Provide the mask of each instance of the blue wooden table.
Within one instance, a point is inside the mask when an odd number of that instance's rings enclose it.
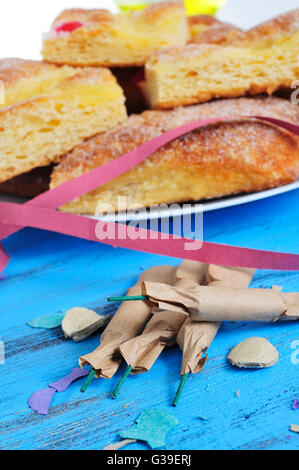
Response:
[[[109,395],[125,367],[111,380],[94,380],[84,395],[80,393],[81,380],[75,383],[65,392],[56,394],[48,416],[39,416],[28,408],[27,401],[31,394],[66,375],[77,365],[78,356],[94,349],[100,343],[97,334],[80,344],[64,339],[61,329],[49,330],[32,329],[25,323],[39,316],[78,306],[113,312],[114,306],[106,306],[106,296],[122,294],[136,281],[142,269],[159,264],[178,264],[178,260],[119,249],[43,231],[26,229],[5,240],[5,246],[13,258],[6,271],[7,279],[0,282],[1,306],[0,340],[4,342],[6,350],[6,363],[0,366],[0,449],[101,449],[109,443],[119,441],[118,431],[129,428],[145,408],[159,407],[172,412],[179,420],[179,425],[168,434],[166,449],[299,449],[299,435],[289,431],[290,424],[299,424],[299,410],[291,410],[292,399],[298,397],[299,354],[291,347],[293,342],[299,339],[299,323],[253,324],[224,324],[211,347],[208,361],[203,371],[188,381],[179,407],[173,409],[170,404],[178,384],[181,354],[177,347],[165,351],[149,373],[129,378],[119,398],[113,401]],[[299,190],[262,201],[206,214],[204,218],[204,240],[264,249],[299,252]],[[278,349],[281,358],[276,366],[265,370],[241,370],[230,367],[226,360],[227,354],[232,347],[249,336],[262,336],[268,338]],[[258,271],[252,284],[255,288],[282,285],[285,291],[299,291],[299,272],[290,273]],[[128,450],[147,449],[146,444],[138,443],[127,446]]]

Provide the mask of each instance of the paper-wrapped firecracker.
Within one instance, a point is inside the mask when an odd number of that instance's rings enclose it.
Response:
[[[207,357],[202,357],[210,346],[220,327],[221,322],[200,322],[188,317],[179,331],[177,337],[177,342],[183,353],[181,375],[189,373],[196,373],[200,372],[205,364]],[[215,265],[209,265],[207,273],[206,283],[210,286],[215,285],[219,285],[237,287],[248,287],[254,275],[254,269],[224,267]]]
[[[102,335],[100,346],[92,352],[81,357],[79,360],[81,366],[88,364],[96,371],[96,377],[102,377],[110,379],[117,371],[123,359],[118,350],[120,344],[136,336],[142,331],[150,316],[151,312],[151,307],[150,303],[142,301],[128,303],[126,302],[122,303]],[[142,273],[137,284],[128,290],[128,295],[133,296],[140,295],[142,282],[145,281],[160,282],[164,284],[171,283],[173,279],[176,268],[168,266],[156,266]]]
[[[271,322],[279,320],[299,320],[299,293],[282,293],[277,288],[269,289],[254,289],[230,287],[221,285],[197,286],[188,287],[183,289],[161,284],[155,284],[144,281],[142,288],[143,294],[147,295],[153,306],[156,311],[167,309],[172,309],[177,312],[187,312],[193,320],[202,321],[248,321]]]
[[[120,345],[119,350],[128,365],[132,367],[132,373],[148,372],[165,347],[173,346],[176,342],[176,337],[182,325],[186,319],[186,312],[177,312],[170,310],[157,312],[147,324],[142,334]],[[178,287],[189,287],[193,285],[203,284],[205,282],[208,265],[203,263],[188,261],[184,261],[178,270],[179,274],[174,278],[174,285]]]

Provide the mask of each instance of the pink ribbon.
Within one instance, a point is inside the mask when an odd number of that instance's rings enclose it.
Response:
[[[55,231],[61,233],[125,248],[162,255],[232,266],[252,267],[264,269],[299,270],[299,255],[273,252],[228,246],[205,242],[199,251],[185,251],[185,244],[191,241],[183,238],[179,239],[170,235],[170,240],[164,240],[158,235],[138,228],[140,238],[134,239],[135,228],[126,227],[126,237],[100,240],[96,237],[96,229],[106,229],[113,231],[115,224],[101,222],[85,217],[56,211],[56,209],[78,197],[99,187],[126,172],[140,163],[157,150],[171,141],[199,128],[218,122],[240,118],[225,117],[210,119],[194,122],[166,132],[115,160],[46,192],[22,205],[10,203],[0,203],[1,218],[0,231],[0,239],[4,238],[26,226]],[[268,117],[250,116],[252,118],[265,121],[283,128],[292,133],[299,135],[299,126],[291,123]],[[9,256],[0,244],[0,272],[6,267],[9,261]],[[17,219],[18,225],[14,224]]]

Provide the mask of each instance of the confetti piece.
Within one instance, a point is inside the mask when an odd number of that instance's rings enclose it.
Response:
[[[65,315],[65,312],[59,312],[61,313],[56,313],[38,317],[31,321],[26,324],[30,326],[30,327],[34,328],[51,329],[59,327],[62,323],[62,321]]]
[[[294,398],[292,405],[292,409],[295,410],[299,409],[299,400],[295,399]]]
[[[228,360],[231,365],[241,368],[265,368],[270,367],[276,364],[278,360],[279,356],[278,352],[276,349],[267,339],[259,337],[252,337],[245,340],[232,349],[228,356]]]
[[[49,384],[49,388],[50,387],[54,389],[58,392],[63,392],[76,380],[89,374],[89,370],[84,370],[78,367],[79,368],[73,368],[71,373],[69,374],[65,377],[54,383]]]
[[[53,397],[56,391],[55,389],[49,387],[38,391],[32,394],[29,399],[28,403],[30,408],[38,413],[38,414],[43,415],[47,415],[49,411],[50,405]]]
[[[147,442],[152,449],[160,448],[166,445],[165,439],[168,432],[174,428],[179,422],[175,416],[164,410],[160,409],[151,409],[143,412],[136,422],[136,425],[130,429],[120,432],[120,436],[125,439],[134,439]]]
[[[239,389],[236,393],[236,395],[239,399],[240,397],[241,392]]]
[[[202,421],[208,421],[208,418],[200,416],[197,418]]]
[[[81,341],[85,339],[96,331],[106,326],[111,317],[109,315],[105,316],[97,314],[95,311],[86,308],[80,307],[76,307],[67,311],[62,321],[62,329],[66,338],[70,338],[76,342]]]
[[[102,450],[104,450],[108,451],[109,450],[117,450],[130,444],[138,441],[131,439],[127,439],[115,444],[111,444],[107,446]]]
[[[6,274],[1,274],[0,277],[0,281],[2,281],[6,279],[7,278]]]
[[[299,425],[292,424],[290,427],[290,429],[292,432],[299,433]]]
[[[88,371],[77,368],[73,368],[71,373],[65,377],[54,383],[49,384],[48,388],[43,389],[33,393],[29,399],[28,403],[30,408],[35,411],[39,414],[43,415],[47,415],[49,411],[50,405],[55,392],[62,392],[66,390],[71,384],[73,382],[79,378],[88,375]]]

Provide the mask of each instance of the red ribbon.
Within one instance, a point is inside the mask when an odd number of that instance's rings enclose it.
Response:
[[[170,240],[163,240],[160,235],[139,229],[140,239],[134,238],[135,229],[127,226],[126,239],[117,237],[112,239],[99,240],[95,235],[96,228],[113,230],[116,224],[100,222],[81,216],[59,212],[55,210],[70,201],[99,187],[126,172],[140,163],[157,150],[171,141],[199,128],[218,122],[240,118],[227,117],[210,119],[194,122],[169,131],[157,137],[115,160],[46,192],[22,205],[10,203],[0,203],[1,218],[0,231],[0,239],[4,238],[26,226],[55,231],[61,233],[130,249],[179,258],[189,259],[223,265],[246,267],[252,267],[264,269],[299,270],[299,255],[295,254],[281,253],[229,246],[205,242],[200,250],[192,251],[185,249],[185,244],[193,241],[182,238],[178,239],[170,235]],[[299,126],[288,122],[268,117],[250,116],[252,118],[268,122],[283,128],[292,133],[299,135]],[[0,272],[5,268],[9,261],[9,257],[0,244]],[[14,224],[17,219],[18,225]]]

